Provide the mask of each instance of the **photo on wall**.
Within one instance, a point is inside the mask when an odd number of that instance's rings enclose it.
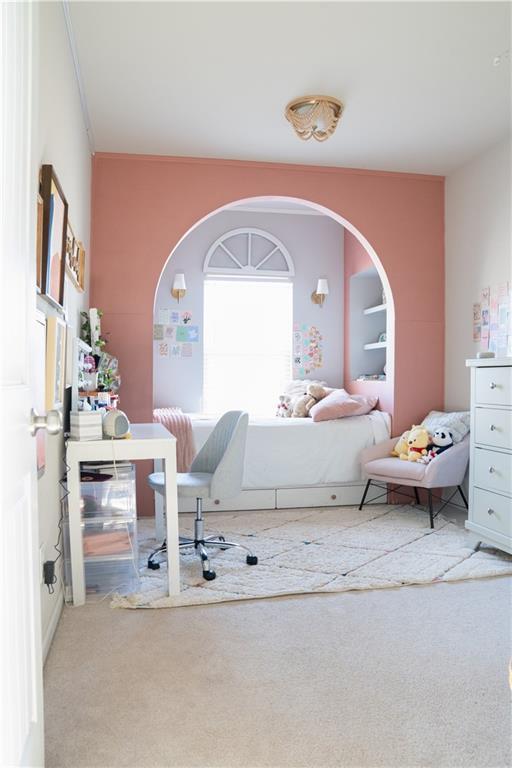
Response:
[[[68,204],[52,165],[43,165],[41,170],[40,183],[40,194],[43,206],[42,217],[42,279],[41,292],[59,307],[63,307],[64,299],[64,283],[67,237]]]

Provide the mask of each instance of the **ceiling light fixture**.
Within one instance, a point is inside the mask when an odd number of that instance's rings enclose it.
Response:
[[[304,96],[293,100],[286,106],[285,117],[292,125],[297,135],[303,140],[307,140],[312,137],[321,142],[325,140],[334,133],[344,108],[343,103],[335,98],[328,96],[314,95],[316,96]]]

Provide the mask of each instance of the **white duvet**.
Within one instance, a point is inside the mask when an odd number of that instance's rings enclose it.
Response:
[[[361,451],[367,447],[387,439],[390,435],[390,415],[379,411],[373,411],[369,414],[316,423],[307,418],[283,418],[251,419],[249,425],[244,470],[243,489],[258,489],[308,486],[360,482],[362,478],[360,462]],[[201,448],[218,419],[196,414],[191,415],[196,451]]]

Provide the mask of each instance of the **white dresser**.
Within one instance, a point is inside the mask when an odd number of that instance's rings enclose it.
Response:
[[[469,510],[466,527],[482,541],[512,554],[512,358],[467,359],[466,364],[471,370],[471,432]]]

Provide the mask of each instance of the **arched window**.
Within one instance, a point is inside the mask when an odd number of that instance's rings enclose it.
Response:
[[[269,232],[253,228],[239,228],[226,233],[215,241],[208,250],[204,264],[204,357],[203,408],[205,412],[219,413],[231,409],[247,410],[252,415],[271,416],[275,413],[277,397],[292,376],[293,285],[294,267],[292,259],[285,246]]]

